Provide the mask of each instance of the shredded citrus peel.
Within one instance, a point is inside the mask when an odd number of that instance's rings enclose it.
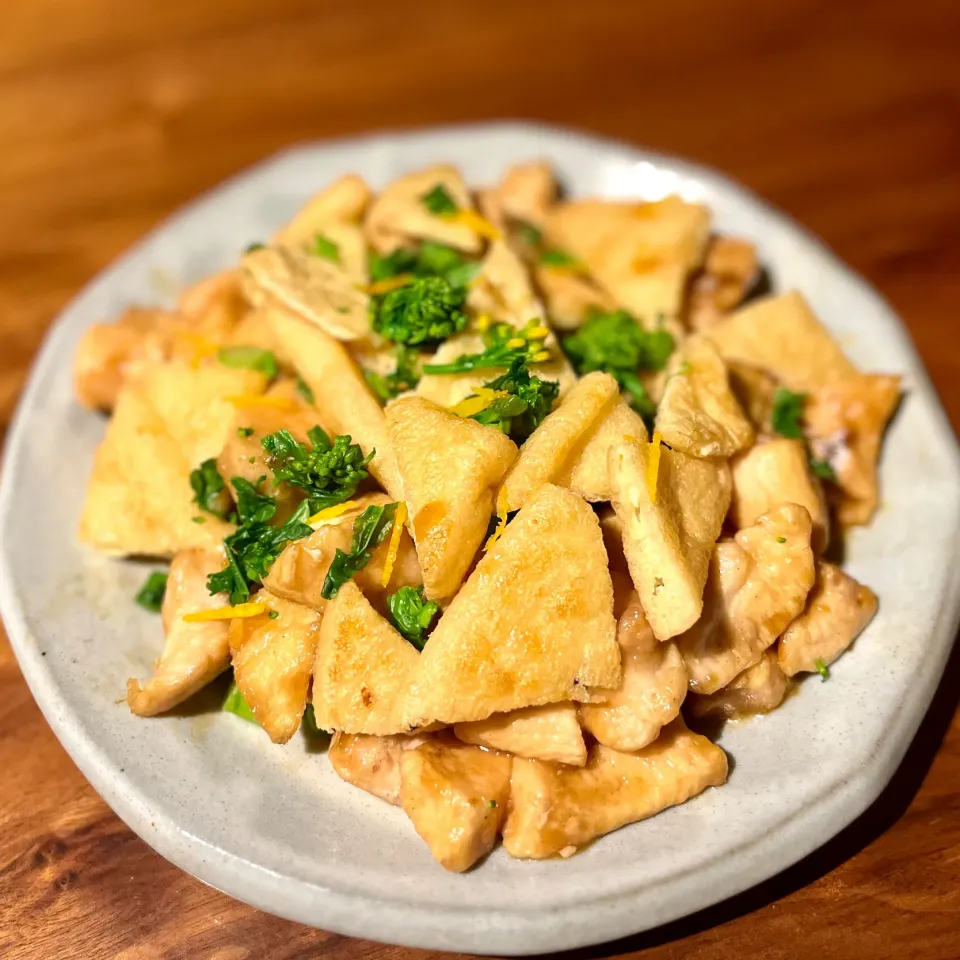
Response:
[[[398,555],[401,536],[407,516],[406,502],[401,501],[397,506],[391,531],[387,554],[380,582],[383,587],[387,586],[393,573],[394,566]]]
[[[193,369],[198,369],[203,360],[216,355],[222,346],[196,333],[185,331],[178,335],[192,351],[192,355],[190,359],[190,364]]]
[[[453,212],[440,214],[442,219],[461,224],[469,229],[474,233],[489,240],[502,240],[502,232],[492,223],[477,212],[469,210],[458,210]]]
[[[252,395],[236,395],[226,396],[224,399],[240,409],[247,409],[261,407],[286,412],[294,412],[300,409],[300,403],[289,398],[274,396]]]
[[[339,517],[358,506],[358,502],[353,500],[348,500],[341,503],[325,508],[316,513],[307,519],[308,525],[321,525],[326,522]]]
[[[249,602],[232,606],[207,609],[184,614],[182,620],[188,623],[196,623],[238,619],[245,619],[255,617],[266,613],[269,609],[268,604],[261,602]]]
[[[650,443],[650,449],[647,464],[646,482],[651,504],[655,504],[657,500],[657,490],[659,467],[661,455],[661,445],[662,437],[659,431],[655,431]]]
[[[507,521],[508,506],[506,496],[506,491],[501,489],[497,499],[497,514],[498,522],[495,529],[484,545],[483,549],[486,553],[495,545],[504,531]]]
[[[383,295],[397,289],[410,285],[415,278],[412,274],[399,274],[399,275],[382,279],[359,287],[361,291],[373,296]]]

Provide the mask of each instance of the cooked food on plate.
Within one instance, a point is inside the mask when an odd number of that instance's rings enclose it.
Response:
[[[342,780],[402,808],[437,860],[450,871],[466,870],[502,842],[518,858],[567,857],[599,836],[724,784],[729,766],[724,751],[696,729],[705,717],[739,719],[777,709],[804,673],[823,677],[874,617],[878,598],[838,565],[836,545],[847,527],[869,523],[880,505],[877,464],[883,435],[901,397],[898,377],[858,371],[798,290],[758,297],[759,253],[748,240],[715,233],[709,208],[672,196],[643,201],[564,198],[550,165],[536,161],[509,169],[498,184],[477,189],[449,164],[405,174],[377,194],[359,176],[346,175],[317,194],[272,238],[256,238],[235,266],[184,291],[175,309],[138,307],[86,331],[75,357],[76,396],[84,406],[110,414],[80,519],[80,538],[102,553],[169,560],[169,571],[152,573],[135,600],[161,615],[164,641],[150,676],[129,679],[128,708],[141,718],[166,713],[227,672],[232,678],[223,709],[260,726],[273,743],[329,735],[328,760]]]

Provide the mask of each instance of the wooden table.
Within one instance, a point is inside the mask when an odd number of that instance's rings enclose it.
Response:
[[[886,295],[908,323],[955,423],[960,423],[960,42],[960,4],[955,0],[852,2],[809,0],[647,3],[640,0],[489,0],[485,3],[354,0],[2,0],[0,17],[0,417],[4,430],[35,350],[55,315],[86,281],[178,205],[287,143],[384,127],[514,116],[568,123],[678,153],[722,168],[804,222]],[[267,916],[204,886],[158,857],[113,815],[79,774],[42,719],[20,676],[6,639],[0,642],[0,957],[95,957],[288,958],[329,954],[402,957],[414,952],[329,935]],[[960,723],[955,722],[960,660],[955,654],[933,708],[897,777],[878,803],[839,837],[785,874],[727,903],[634,939],[584,952],[585,957],[640,951],[644,958],[904,958],[936,960],[960,956]]]

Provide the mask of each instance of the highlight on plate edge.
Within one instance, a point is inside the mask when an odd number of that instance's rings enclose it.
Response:
[[[758,254],[750,242],[712,232],[709,208],[671,196],[657,202],[563,199],[549,163],[513,166],[494,187],[470,187],[455,167],[442,164],[401,177],[376,195],[360,177],[347,174],[315,195],[269,242],[253,243],[236,266],[183,292],[175,311],[140,307],[86,331],[75,357],[75,391],[81,404],[112,415],[95,459],[80,523],[80,539],[108,555],[167,558],[170,572],[151,574],[136,600],[162,615],[164,642],[150,678],[129,680],[127,700],[133,713],[146,718],[167,712],[229,670],[233,678],[223,709],[259,725],[273,743],[332,734],[326,756],[341,779],[402,808],[440,865],[463,872],[501,842],[514,858],[568,857],[592,839],[725,783],[728,767],[725,751],[695,730],[705,717],[740,718],[778,708],[802,672],[829,677],[829,667],[874,617],[878,598],[829,558],[840,531],[870,522],[878,503],[877,460],[885,428],[901,396],[898,377],[857,371],[797,290],[760,295]]]

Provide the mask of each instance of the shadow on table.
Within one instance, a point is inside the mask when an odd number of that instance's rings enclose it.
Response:
[[[656,947],[722,925],[762,907],[808,885],[832,871],[870,844],[892,826],[906,811],[920,787],[946,734],[960,699],[960,645],[956,641],[932,703],[903,760],[887,787],[864,813],[827,843],[791,867],[766,881],[725,901],[647,932],[616,941],[554,955],[567,960],[589,960]]]

